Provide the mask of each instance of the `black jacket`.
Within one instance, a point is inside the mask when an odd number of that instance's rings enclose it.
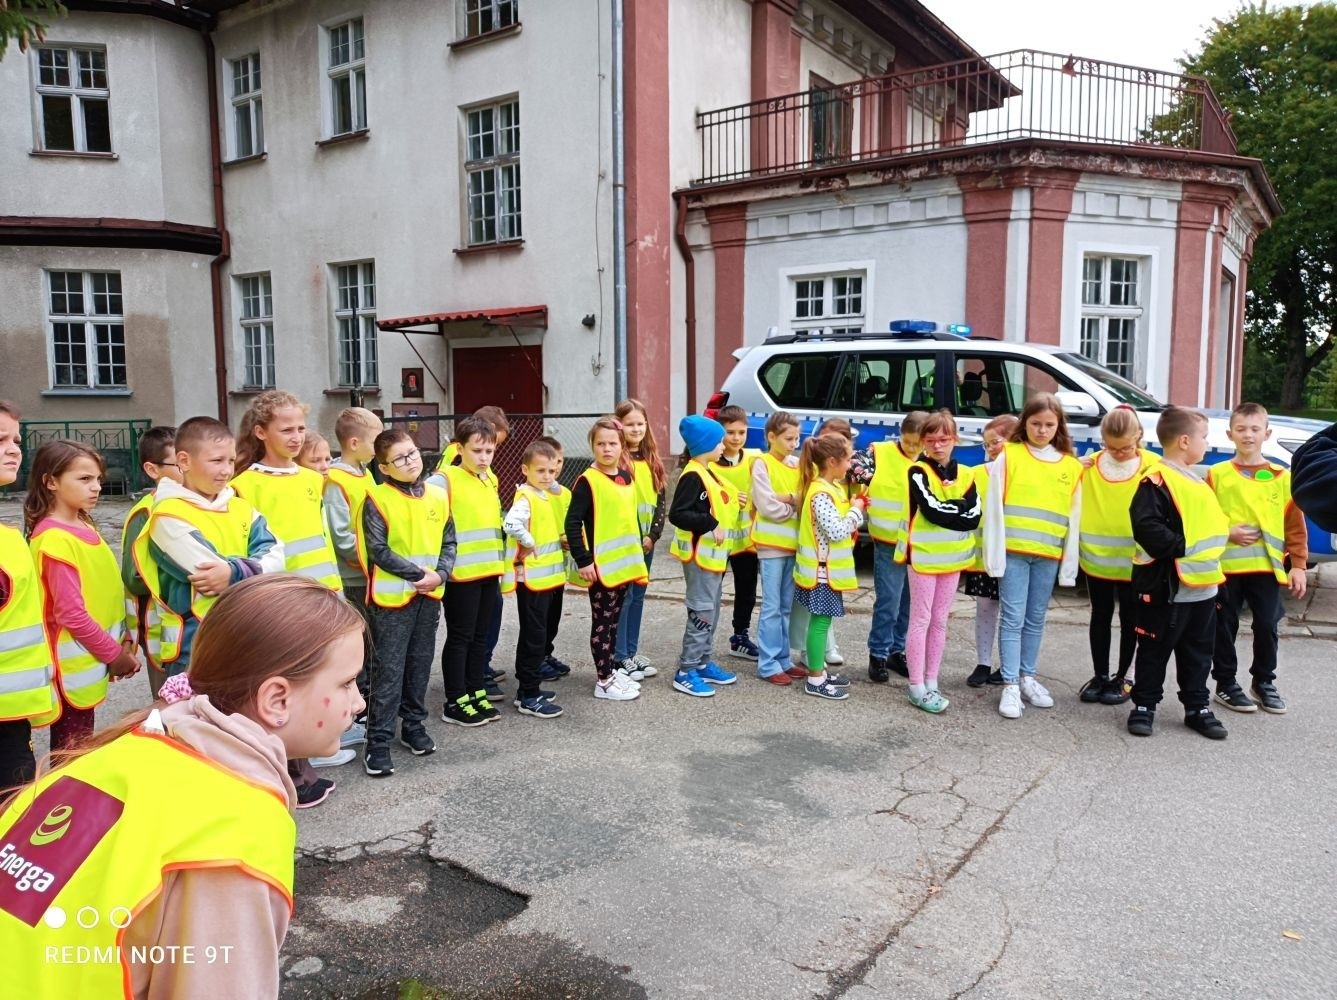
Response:
[[[1315,435],[1294,452],[1291,469],[1291,485],[1293,498],[1297,506],[1323,530],[1332,533],[1337,533],[1337,424],[1333,424]]]
[[[678,480],[668,518],[673,526],[691,533],[694,541],[701,535],[715,530],[720,523],[711,513],[709,495],[699,473],[693,470],[683,472]]]
[[[977,487],[973,482],[965,495],[960,500],[941,500],[932,491],[928,474],[921,469],[912,467],[909,471],[909,507],[907,515],[907,524],[912,520],[916,512],[921,510],[928,521],[937,526],[948,530],[968,532],[976,529],[980,522],[982,513]],[[944,482],[953,482],[960,474],[959,464],[953,460],[943,467],[925,457],[921,460],[930,466]]]
[[[1180,582],[1173,561],[1183,556],[1186,550],[1183,522],[1167,486],[1146,477],[1138,486],[1130,505],[1130,511],[1134,540],[1154,561],[1147,564],[1134,564],[1131,583],[1135,594],[1148,596],[1148,603],[1171,603],[1178,591]]]

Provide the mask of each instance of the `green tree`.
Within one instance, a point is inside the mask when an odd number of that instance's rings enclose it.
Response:
[[[47,23],[35,16],[44,13],[54,16],[65,16],[66,10],[58,0],[0,0],[0,58],[4,58],[11,40],[16,41],[20,50],[26,52],[30,43],[44,41]]]
[[[1215,20],[1199,53],[1180,62],[1185,72],[1206,77],[1231,120],[1240,155],[1261,158],[1286,210],[1258,240],[1249,273],[1246,333],[1261,351],[1282,362],[1279,402],[1284,409],[1304,406],[1306,379],[1333,352],[1337,317],[1337,4],[1317,2],[1311,6],[1270,8],[1264,3],[1243,5],[1229,20]]]

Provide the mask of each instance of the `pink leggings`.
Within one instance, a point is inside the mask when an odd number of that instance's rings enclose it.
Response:
[[[937,679],[945,643],[948,617],[955,595],[960,573],[952,573],[939,575],[921,574],[911,566],[908,571],[908,581],[910,589],[910,612],[906,651],[910,684],[920,684]]]

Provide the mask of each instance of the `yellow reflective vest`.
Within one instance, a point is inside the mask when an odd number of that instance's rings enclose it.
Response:
[[[799,519],[799,504],[794,504],[794,517],[782,522],[766,519],[754,507],[751,529],[751,540],[754,547],[761,546],[791,552],[796,551],[798,543]],[[778,496],[796,496],[799,490],[800,469],[789,466],[768,453],[758,457],[752,464],[763,461],[772,492]]]
[[[638,527],[642,537],[649,536],[658,503],[658,493],[655,489],[652,469],[646,460],[634,459],[630,462],[635,493]]]
[[[1099,468],[1099,458],[1104,452],[1096,452],[1092,457],[1092,464],[1084,471],[1082,479],[1083,496],[1079,533],[1079,556],[1081,569],[1088,576],[1107,580],[1127,582],[1131,579],[1135,544],[1133,538],[1129,508],[1138,485],[1149,469],[1159,461],[1159,456],[1142,449],[1139,453],[1140,465],[1129,479],[1116,482],[1107,480]]]
[[[503,556],[504,551],[500,502],[495,474],[490,471],[482,478],[461,466],[448,466],[444,471],[449,490],[450,511],[453,518],[457,545],[456,556],[449,580],[460,582],[502,576],[504,571]]]
[[[1159,475],[1169,492],[1183,523],[1185,555],[1175,560],[1176,571],[1181,582],[1189,586],[1202,587],[1223,583],[1226,579],[1221,567],[1221,558],[1228,540],[1229,522],[1222,510],[1211,487],[1204,482],[1163,461],[1145,473],[1143,477]],[[1145,564],[1155,561],[1139,546],[1135,546],[1134,563]]]
[[[270,886],[286,898],[291,911],[296,826],[280,791],[253,783],[178,741],[137,729],[48,773],[19,793],[0,816],[0,953],[5,954],[5,995],[26,998],[131,997],[131,967],[156,961],[152,956],[132,953],[122,931],[162,889],[165,872],[184,869],[233,868]],[[190,962],[210,962],[209,941],[162,941],[163,946],[191,947]],[[175,961],[187,961],[186,952],[177,950]],[[234,953],[229,961],[248,961]]]
[[[424,484],[423,497],[415,497],[387,482],[371,486],[365,501],[374,507],[386,525],[388,546],[394,553],[425,570],[435,571],[439,561],[445,530],[452,509],[446,490],[433,484]],[[369,561],[368,602],[384,608],[405,607],[417,593],[411,582]],[[444,582],[423,596],[440,601],[444,593]]]
[[[451,441],[447,445],[443,452],[436,468],[436,472],[443,472],[453,465],[460,454],[461,448],[459,442]]]
[[[508,536],[506,540],[505,569],[501,584],[502,593],[513,593],[517,586],[516,564],[523,565],[523,586],[532,591],[545,591],[563,586],[565,581],[565,556],[561,544],[565,508],[554,494],[523,484],[517,487],[517,496],[524,494],[528,501],[530,513],[528,529],[536,545],[522,561],[518,558],[519,546],[515,539]],[[559,510],[563,518],[558,519]]]
[[[1261,531],[1261,538],[1250,546],[1228,542],[1221,558],[1221,569],[1227,575],[1254,573],[1271,573],[1280,585],[1288,582],[1286,566],[1285,518],[1292,501],[1289,470],[1270,463],[1266,469],[1268,479],[1243,474],[1233,461],[1228,460],[1210,467],[1207,479],[1229,523],[1255,526]]]
[[[590,484],[593,506],[594,538],[590,547],[599,581],[607,589],[630,583],[646,584],[648,577],[637,514],[636,488],[633,484],[621,485],[592,465],[581,474]]]
[[[0,567],[7,579],[10,595],[0,608],[0,721],[28,719],[33,726],[47,726],[59,716],[59,697],[55,686],[53,660],[44,629],[41,588],[29,547],[17,529],[0,525]]]
[[[975,561],[976,532],[951,530],[932,523],[920,507],[915,512],[895,551],[895,560],[900,563],[908,563],[916,572],[927,575],[944,575],[969,569]],[[955,501],[963,498],[974,483],[974,473],[971,468],[958,463],[958,476],[950,485],[944,482],[933,467],[924,462],[916,461],[911,467],[924,469],[930,488],[937,498],[944,501]]]
[[[796,585],[805,589],[814,589],[818,584],[819,557],[813,506],[814,499],[820,492],[830,496],[842,518],[848,513],[851,505],[845,490],[823,479],[813,480],[806,493],[800,514],[799,543],[795,559],[794,580]],[[854,541],[852,535],[844,539],[828,543],[827,559],[825,563],[828,584],[834,591],[849,591],[858,587],[854,559]]]
[[[96,624],[118,641],[123,637],[125,624],[123,588],[119,564],[107,543],[99,536],[96,544],[86,543],[71,531],[60,528],[48,528],[29,542],[40,582],[46,559],[70,565],[78,572],[82,597],[88,614]],[[48,618],[45,622],[46,639],[56,668],[56,676],[65,700],[79,709],[94,708],[105,699],[108,686],[108,668],[67,631]],[[43,606],[50,599],[43,586]]]
[[[553,512],[556,519],[561,538],[565,543],[566,539],[565,523],[572,497],[571,490],[565,486],[558,484],[556,489],[552,494]],[[577,565],[570,554],[568,545],[563,554],[566,583],[583,588],[589,588],[589,583],[580,577]]]
[[[728,541],[731,555],[741,552],[756,552],[751,537],[751,526],[754,516],[754,505],[751,498],[751,471],[754,462],[761,457],[761,451],[754,449],[742,449],[737,464],[729,465],[713,462],[709,464],[709,469],[721,483],[726,484],[735,493],[748,495],[748,503],[739,509],[736,525],[729,530]]]
[[[738,496],[718,480],[706,466],[693,459],[687,463],[681,475],[695,473],[702,483],[708,497],[711,513],[718,523],[718,530],[723,531],[723,540],[717,542],[712,532],[705,532],[694,538],[692,532],[675,527],[670,552],[681,562],[695,562],[701,569],[723,574],[733,549],[739,518]]]
[[[285,570],[317,580],[332,590],[342,593],[342,584],[333,547],[323,515],[323,477],[311,469],[299,468],[295,473],[273,474],[250,468],[236,476],[231,484],[238,495],[248,500],[265,518],[269,529],[284,546]]]
[[[161,623],[152,597],[147,598],[131,591],[127,586],[125,593],[125,633],[139,639],[142,633],[146,650],[149,640],[160,638]],[[121,545],[123,553],[128,546],[133,552],[133,545],[138,537],[147,527],[149,515],[155,497],[151,490],[138,500],[127,514],[123,524]],[[148,662],[150,667],[161,669],[161,665],[149,655]],[[136,572],[139,582],[143,583],[142,576]],[[137,528],[133,524],[139,522]]]
[[[1071,455],[1063,455],[1058,462],[1048,462],[1035,458],[1025,443],[1010,442],[1005,445],[1004,524],[1007,551],[1060,560],[1068,531],[1073,496],[1080,483],[1083,470],[1081,463]]]
[[[330,467],[326,485],[339,489],[345,499],[350,515],[350,526],[356,539],[359,562],[356,567],[365,576],[367,572],[366,559],[362,530],[362,508],[371,489],[376,484],[369,471],[365,470],[359,475],[342,468]]]
[[[903,452],[898,441],[882,441],[871,445],[875,468],[867,493],[869,499],[868,516],[869,532],[876,541],[893,544],[899,541],[905,529],[908,495],[908,472],[914,460]]]

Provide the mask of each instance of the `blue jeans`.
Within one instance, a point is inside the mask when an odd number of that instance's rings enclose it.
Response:
[[[619,662],[635,656],[638,651],[639,640],[645,595],[648,585],[629,584],[618,622],[614,656]],[[653,560],[653,549],[645,557],[647,576]]]
[[[894,559],[895,545],[874,541],[874,576],[875,600],[868,643],[870,656],[885,660],[892,652],[905,651],[909,619],[909,593],[906,564],[897,564]]]
[[[1060,566],[1057,560],[1008,552],[1005,574],[999,582],[1001,612],[999,634],[1000,669],[1005,684],[1016,684],[1020,676],[1034,676],[1048,608]]]
[[[794,601],[794,555],[783,557],[758,559],[762,591],[761,608],[758,626],[758,643],[760,650],[757,675],[764,678],[781,674],[791,667],[789,633],[790,612]]]

